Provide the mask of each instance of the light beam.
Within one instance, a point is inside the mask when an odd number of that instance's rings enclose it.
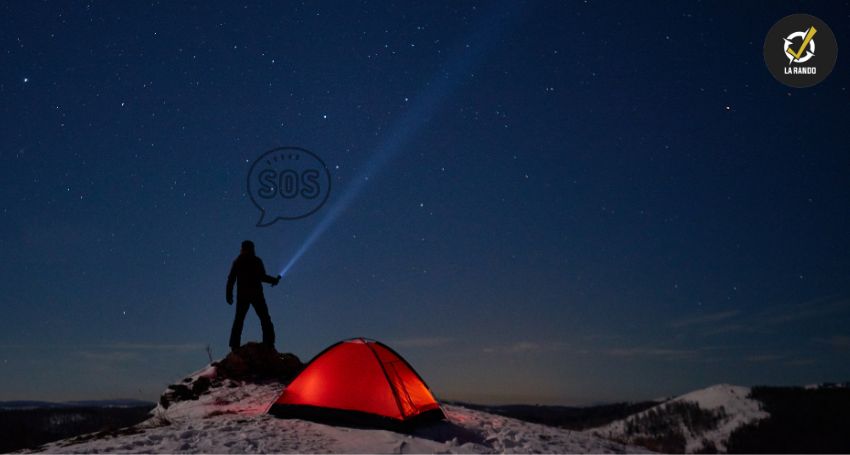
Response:
[[[466,41],[458,46],[447,61],[446,67],[435,76],[421,95],[413,99],[412,106],[396,123],[360,171],[340,195],[324,212],[324,216],[307,237],[279,274],[285,277],[302,257],[358,196],[372,177],[385,167],[388,162],[399,153],[430,117],[441,107],[445,100],[466,78],[472,69],[478,65],[494,42],[493,35],[507,28],[509,20],[516,18],[513,10],[520,2],[509,2],[509,10],[500,9],[483,18]]]

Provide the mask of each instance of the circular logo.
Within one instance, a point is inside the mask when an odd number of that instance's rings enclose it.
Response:
[[[769,30],[765,39],[763,50],[766,65],[771,74],[783,84],[797,88],[811,87],[823,81],[833,70],[837,57],[837,44],[834,34],[827,24],[818,18],[807,14],[793,14],[780,20]]]
[[[268,226],[280,219],[293,220],[308,216],[321,208],[328,198],[331,186],[330,172],[324,162],[315,154],[305,149],[297,147],[280,147],[264,153],[254,161],[248,173],[247,186],[248,193],[255,206],[262,212],[257,226]]]

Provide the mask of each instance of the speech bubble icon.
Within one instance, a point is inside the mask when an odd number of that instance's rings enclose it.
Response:
[[[253,203],[261,212],[257,227],[269,226],[278,220],[293,220],[306,217],[318,211],[328,199],[331,187],[331,175],[323,160],[313,153],[305,149],[297,147],[280,147],[264,153],[253,162],[248,174],[247,185],[248,193]]]

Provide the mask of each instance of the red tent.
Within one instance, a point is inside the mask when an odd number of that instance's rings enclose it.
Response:
[[[339,342],[326,349],[311,360],[304,369],[286,388],[268,412],[279,417],[291,417],[372,426],[391,427],[425,421],[439,420],[445,418],[440,406],[423,380],[403,358],[389,347],[377,341],[359,338]]]

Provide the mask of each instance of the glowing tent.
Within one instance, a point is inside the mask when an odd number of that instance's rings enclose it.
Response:
[[[359,338],[339,342],[326,349],[311,360],[304,369],[286,388],[268,412],[279,417],[289,417],[369,426],[392,427],[406,426],[417,422],[438,420],[446,418],[438,403],[423,380],[404,359],[389,347],[377,341]]]

